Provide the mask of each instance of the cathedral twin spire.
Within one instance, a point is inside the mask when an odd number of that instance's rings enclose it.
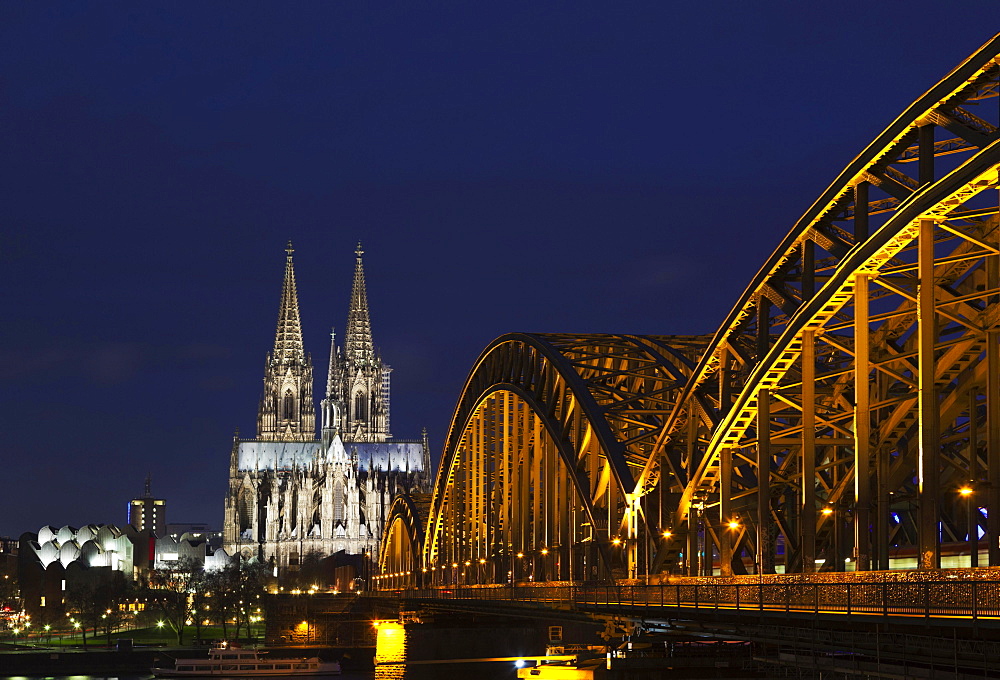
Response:
[[[287,254],[274,349],[272,357],[276,360],[286,363],[295,361],[304,362],[305,358],[292,255],[294,251],[290,240],[286,249]]]
[[[364,253],[360,241],[355,252],[356,260],[343,354],[337,347],[335,334],[331,332],[331,350],[326,393],[322,405],[322,439],[329,441],[339,432],[346,441],[385,441],[388,437],[388,378],[390,369],[382,363],[376,352],[372,336],[362,257]],[[286,249],[286,263],[273,353],[269,355],[264,379],[265,389],[258,416],[258,438],[268,440],[306,440],[315,437],[315,415],[312,397],[312,363],[304,349],[292,256],[294,251],[290,241]]]
[[[311,359],[304,351],[292,255],[294,251],[289,241],[286,251],[286,260],[274,349],[268,356],[265,369],[264,394],[259,406],[257,427],[259,439],[272,441],[279,440],[304,441],[313,439],[315,428],[315,413],[312,394],[313,370]]]
[[[371,363],[374,359],[374,346],[372,336],[362,257],[364,253],[360,241],[356,249],[356,260],[352,291],[347,323],[345,353],[350,359],[360,364]]]

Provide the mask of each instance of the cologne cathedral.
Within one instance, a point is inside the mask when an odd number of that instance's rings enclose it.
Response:
[[[313,368],[310,355],[304,351],[291,247],[289,243],[274,348],[265,361],[264,389],[258,412],[256,439],[235,438],[231,454],[229,491],[225,502],[224,548],[231,555],[239,553],[266,561],[277,571],[295,571],[308,557],[321,558],[342,552],[349,555],[375,554],[390,504],[398,493],[426,492],[430,486],[430,462],[426,434],[420,439],[395,439],[389,434],[390,367],[384,363],[373,342],[360,243],[357,250],[353,284],[343,348],[337,346],[335,332],[332,336],[326,390],[321,403],[321,428],[317,434],[313,392]]]

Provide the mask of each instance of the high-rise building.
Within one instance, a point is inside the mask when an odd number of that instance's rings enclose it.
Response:
[[[322,423],[318,434],[313,399],[313,365],[303,343],[291,244],[288,245],[274,348],[265,362],[264,390],[258,411],[256,439],[234,438],[223,532],[226,552],[264,559],[280,570],[296,570],[308,556],[323,557],[342,551],[348,554],[375,553],[391,501],[398,492],[426,492],[430,486],[430,461],[426,436],[414,439],[393,439],[389,427],[390,367],[383,362],[372,337],[361,245],[357,249],[344,346],[339,348],[332,332],[326,389],[321,403]]]
[[[166,536],[166,500],[154,498],[151,493],[151,477],[147,474],[143,496],[130,500],[128,514],[128,523],[138,531],[151,531],[158,537]]]

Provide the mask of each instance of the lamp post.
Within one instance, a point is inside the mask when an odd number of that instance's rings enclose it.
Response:
[[[661,535],[663,539],[663,548],[664,552],[665,552],[670,543],[673,534],[672,530],[668,528],[662,531]],[[650,576],[649,571],[651,571],[647,567],[646,582],[648,585]],[[673,569],[671,568],[668,573],[673,573]]]
[[[833,524],[832,557],[828,553],[827,562],[833,564],[833,571],[842,572],[846,571],[844,559],[844,548],[843,544],[844,538],[844,517],[847,513],[838,508],[833,505],[826,505],[820,510],[820,514],[825,518],[831,520]]]
[[[697,576],[704,575],[704,565],[706,561],[705,553],[707,549],[702,547],[702,523],[705,506],[705,499],[698,496],[690,506],[694,513],[689,513],[688,528],[688,575]],[[705,536],[704,545],[708,545],[707,533]]]
[[[967,516],[967,537],[968,547],[970,554],[970,568],[974,568],[978,567],[978,522],[975,517],[973,501],[974,497],[974,490],[970,482],[960,488],[958,491],[959,496],[965,500],[965,508]]]

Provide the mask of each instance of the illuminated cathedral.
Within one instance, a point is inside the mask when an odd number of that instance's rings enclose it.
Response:
[[[304,350],[291,246],[288,246],[274,348],[266,357],[263,394],[258,410],[256,439],[235,438],[231,453],[229,487],[225,505],[224,548],[230,554],[263,559],[279,571],[294,571],[310,556],[318,558],[340,553],[375,555],[389,506],[398,493],[426,492],[430,486],[430,462],[426,434],[418,439],[395,439],[390,434],[390,367],[384,363],[373,341],[366,290],[361,244],[357,247],[354,277],[343,347],[337,347],[336,334],[332,333],[326,388],[320,407],[321,427],[317,434],[313,390],[313,368],[310,356]]]

